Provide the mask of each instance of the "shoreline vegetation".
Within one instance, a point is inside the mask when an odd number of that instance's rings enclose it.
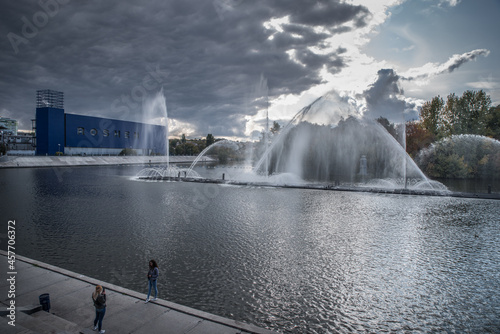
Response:
[[[467,90],[460,98],[453,93],[447,96],[446,101],[438,95],[430,101],[425,102],[420,110],[420,120],[406,122],[404,128],[390,122],[384,118],[376,119],[394,137],[401,143],[401,138],[406,138],[406,152],[413,158],[421,170],[430,178],[453,179],[500,179],[500,104],[493,108],[490,96],[482,90],[477,91]]]

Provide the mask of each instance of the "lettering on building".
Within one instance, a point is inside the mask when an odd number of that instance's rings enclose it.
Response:
[[[106,129],[99,130],[95,128],[93,128],[87,131],[92,136],[98,136],[100,131],[101,133],[102,131],[102,136],[105,137],[109,137],[110,135],[110,130]],[[77,135],[85,135],[85,128],[83,127],[77,127]],[[119,130],[114,130],[113,132],[113,136],[119,138],[121,137],[121,131]],[[133,132],[133,134],[132,138],[135,139],[139,139],[140,137],[140,133],[138,132]],[[130,133],[130,131],[124,131],[124,138],[127,139],[131,138]]]

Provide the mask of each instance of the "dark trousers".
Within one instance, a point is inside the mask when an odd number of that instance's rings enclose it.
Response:
[[[102,321],[106,311],[106,308],[101,309],[97,309],[96,307],[96,316],[94,322],[94,328],[97,324],[99,332],[102,328]]]

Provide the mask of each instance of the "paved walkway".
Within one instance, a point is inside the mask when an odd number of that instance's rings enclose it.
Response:
[[[107,294],[107,308],[102,327],[110,334],[121,333],[141,334],[146,333],[232,334],[237,333],[253,333],[272,334],[272,331],[200,311],[164,300],[143,304],[146,295],[41,262],[16,255],[15,274],[11,274],[6,251],[0,251],[0,333],[95,333],[90,329],[95,315],[91,294],[96,284],[105,286]],[[30,315],[22,311],[22,306],[38,305],[40,295],[46,293],[50,295],[51,312],[38,311]],[[15,328],[7,323],[13,319],[8,317],[8,305],[15,300]],[[9,296],[15,290],[15,297]],[[15,280],[8,281],[11,276]]]
[[[167,156],[58,156],[4,156],[0,158],[0,168],[25,167],[57,167],[80,166],[95,166],[118,165],[130,165],[167,164]],[[168,160],[172,163],[192,163],[197,156],[170,156]],[[204,161],[214,161],[214,159],[209,157],[204,157],[200,163]]]

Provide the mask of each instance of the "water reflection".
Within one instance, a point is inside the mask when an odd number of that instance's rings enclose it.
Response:
[[[500,330],[498,317],[500,245],[498,229],[499,206],[497,201],[316,191],[310,190],[241,187],[170,182],[142,182],[130,180],[138,170],[130,167],[91,167],[56,173],[53,169],[0,170],[2,217],[15,218],[22,228],[17,235],[17,245],[21,254],[145,293],[144,271],[150,258],[158,259],[161,271],[160,294],[162,298],[224,316],[290,333],[369,332],[413,331],[418,332],[494,332]]]

